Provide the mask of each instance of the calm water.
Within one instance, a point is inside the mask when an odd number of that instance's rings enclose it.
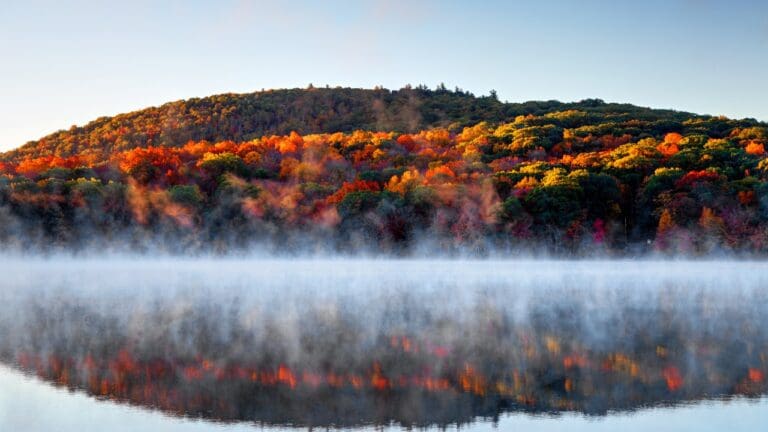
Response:
[[[170,416],[158,412],[95,399],[80,392],[72,392],[51,386],[4,367],[0,367],[0,431],[57,431],[66,432],[99,430],[114,431],[158,430],[167,431],[215,431],[296,430],[287,428],[256,426],[248,423],[226,424]],[[740,399],[729,401],[708,401],[671,408],[659,408],[630,413],[618,413],[598,418],[569,413],[556,416],[537,416],[526,414],[504,414],[497,423],[481,420],[459,428],[470,431],[517,430],[535,431],[544,430],[561,430],[566,427],[570,430],[611,431],[674,431],[685,430],[708,431],[755,431],[768,423],[768,399]],[[361,427],[361,431],[382,430],[374,427]],[[385,430],[401,430],[401,427],[386,427]],[[447,430],[458,430],[455,426]]]
[[[169,430],[337,427],[365,430],[382,428],[545,429],[551,428],[653,430],[753,430],[768,423],[768,331],[763,324],[768,316],[768,264],[753,262],[512,261],[386,260],[176,260],[160,259],[6,260],[0,266],[0,335],[0,430]]]

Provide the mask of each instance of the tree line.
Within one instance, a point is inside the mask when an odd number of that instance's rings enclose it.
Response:
[[[657,252],[689,254],[728,253],[764,253],[768,251],[768,162],[765,151],[768,125],[749,119],[741,120],[648,109],[591,100],[568,105],[557,102],[505,104],[492,97],[477,98],[460,90],[409,88],[398,90],[313,89],[231,95],[175,103],[94,122],[84,127],[57,133],[4,155],[0,163],[0,242],[19,248],[84,247],[99,245],[133,248],[162,248],[172,252],[247,249],[258,243],[288,251],[327,249],[346,251],[365,249],[377,252],[458,251],[537,251],[567,254],[603,253],[614,254]],[[262,98],[294,101],[270,112],[269,121],[237,106]],[[404,101],[414,100],[417,122],[406,125]],[[370,103],[370,111],[328,101],[355,100],[361,104]],[[318,113],[333,105],[327,117]]]

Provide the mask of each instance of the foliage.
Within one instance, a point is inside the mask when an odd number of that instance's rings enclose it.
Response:
[[[689,253],[709,253],[717,250],[768,253],[768,160],[765,153],[768,129],[764,123],[634,107],[591,100],[568,104],[557,102],[502,103],[493,98],[443,90],[433,92],[420,87],[397,90],[316,89],[275,91],[187,100],[109,118],[53,134],[2,156],[0,168],[0,243],[17,245],[34,238],[42,246],[84,247],[100,241],[109,244],[125,240],[129,247],[153,241],[177,252],[188,248],[228,250],[263,241],[287,248],[317,244],[344,249],[369,246],[386,250],[416,249],[424,238],[445,248],[542,247],[585,251],[599,243],[602,250],[617,252],[644,249]]]

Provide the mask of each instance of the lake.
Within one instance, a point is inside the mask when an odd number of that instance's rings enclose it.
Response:
[[[0,266],[5,278],[0,285],[0,430],[63,430],[118,429],[209,430],[339,428],[358,430],[386,428],[543,429],[551,428],[652,430],[751,430],[768,422],[768,332],[763,324],[768,314],[768,263],[747,261],[631,261],[315,259],[271,259],[267,258],[193,259],[112,257],[108,258],[6,258]]]

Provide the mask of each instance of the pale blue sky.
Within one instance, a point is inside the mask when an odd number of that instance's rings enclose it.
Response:
[[[308,84],[400,88],[406,83],[457,86],[482,95],[495,88],[502,100],[515,101],[556,99],[570,101],[593,97],[648,106],[768,120],[768,1],[651,0],[637,1],[439,1],[435,0],[363,1],[123,1],[0,1],[0,95],[0,150],[12,148],[58,129],[84,123],[102,115],[111,115],[173,100],[226,92],[246,92],[267,88],[304,87]]]

